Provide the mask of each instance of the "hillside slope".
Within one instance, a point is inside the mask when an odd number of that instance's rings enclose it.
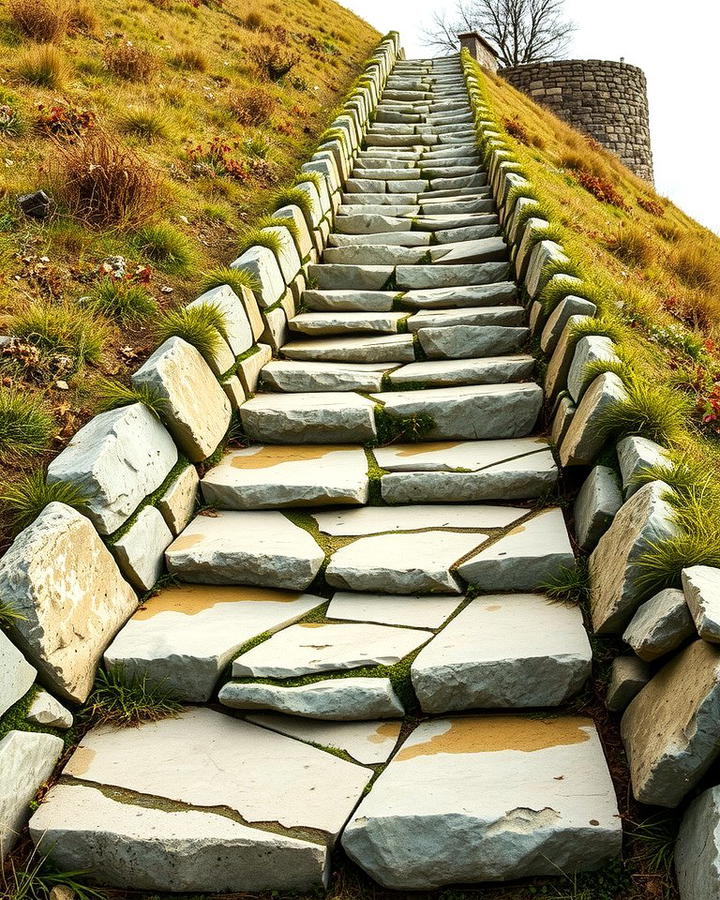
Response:
[[[103,375],[121,379],[157,342],[151,333],[159,310],[191,299],[204,272],[235,259],[243,228],[271,206],[273,193],[285,185],[308,155],[379,37],[372,28],[332,0],[219,0],[138,0],[122,6],[106,0],[72,0],[66,7],[44,0],[9,0],[0,9],[0,333],[18,336],[3,352],[0,406],[1,481],[10,482],[54,453],[92,411],[95,382]],[[19,195],[45,189],[51,201],[44,219],[24,214],[18,207]],[[34,426],[17,427],[17,419]]]
[[[676,444],[689,460],[720,471],[720,450],[717,439],[720,431],[720,355],[717,348],[720,335],[720,239],[655,192],[652,186],[633,175],[618,159],[499,78],[487,75],[485,82],[489,100],[515,144],[519,156],[551,221],[562,223],[561,241],[581,263],[587,280],[592,283],[603,314],[620,339],[620,346],[647,384],[671,391],[664,398],[673,397],[689,429],[678,432]]]

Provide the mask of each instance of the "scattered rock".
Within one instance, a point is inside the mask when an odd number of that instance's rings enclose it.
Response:
[[[685,599],[700,637],[707,641],[720,644],[720,570],[709,566],[698,565],[687,568],[682,571],[682,582]]]
[[[650,669],[646,663],[634,656],[621,656],[615,658],[612,663],[610,680],[606,697],[606,704],[609,710],[616,712],[624,710],[630,702],[650,680]]]
[[[650,662],[663,656],[680,646],[686,639],[695,634],[695,626],[682,591],[670,588],[661,591],[638,608],[623,635],[623,640],[628,643],[641,659]]]
[[[17,201],[20,208],[26,215],[34,219],[43,220],[48,218],[55,208],[55,204],[52,198],[43,190],[39,190],[31,193],[20,195]]]

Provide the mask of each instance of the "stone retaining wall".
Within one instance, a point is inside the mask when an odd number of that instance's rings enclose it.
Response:
[[[652,182],[653,172],[646,79],[642,69],[622,62],[595,60],[558,60],[501,69],[500,73],[507,81],[536,101],[546,106],[574,127],[590,135],[615,154],[638,176]]]
[[[140,402],[97,415],[79,431],[48,468],[48,482],[68,481],[80,486],[90,499],[82,513],[61,503],[51,503],[15,540],[0,562],[0,600],[21,617],[10,618],[0,640],[0,862],[12,847],[29,813],[28,803],[51,773],[63,749],[62,732],[72,724],[72,716],[57,700],[76,705],[88,699],[103,652],[138,605],[138,596],[152,589],[164,571],[164,551],[194,515],[199,481],[197,467],[222,449],[234,412],[255,390],[260,370],[285,340],[288,322],[306,285],[306,266],[320,259],[340,200],[340,191],[400,49],[398,33],[393,32],[378,45],[336,119],[322,135],[320,147],[300,170],[297,186],[308,198],[305,210],[291,204],[274,212],[278,225],[267,228],[282,240],[279,253],[259,245],[248,249],[231,266],[255,276],[256,286],[236,293],[227,284],[216,287],[194,300],[192,306],[212,304],[220,308],[225,325],[213,358],[207,358],[178,336],[168,339],[132,377],[133,384],[151,387],[163,404],[160,419]],[[293,233],[283,223],[293,221]]]

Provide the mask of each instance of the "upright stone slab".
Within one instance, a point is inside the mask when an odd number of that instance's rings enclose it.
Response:
[[[166,523],[161,512],[154,506],[149,505],[144,507],[130,527],[111,546],[111,550],[123,574],[136,590],[142,593],[149,591],[156,583],[163,573],[164,551],[173,540],[173,534]]]
[[[603,416],[626,399],[627,394],[622,380],[613,372],[607,372],[598,376],[585,391],[559,447],[560,462],[562,466],[591,465],[601,451],[608,437],[607,427],[603,422]]]
[[[667,466],[671,463],[666,450],[655,442],[641,436],[632,435],[625,438],[618,442],[616,449],[622,477],[623,486],[626,496],[630,496],[638,490],[642,483],[636,477],[651,467],[662,467]]]
[[[248,314],[242,301],[228,285],[219,285],[204,293],[187,306],[191,308],[209,305],[217,308],[223,316],[224,324],[224,335],[233,354],[237,356],[245,352],[252,346],[254,339],[251,323]]]
[[[638,694],[625,712],[621,724],[621,732],[629,763],[634,796],[642,803],[674,808],[699,781],[720,753],[720,648],[698,639],[672,659]]]
[[[619,480],[614,471],[606,466],[599,465],[594,467],[583,484],[574,505],[575,529],[576,538],[581,549],[588,551],[592,550],[609,527],[615,515],[622,505],[623,501]]]
[[[661,591],[638,608],[623,635],[623,640],[630,645],[641,659],[650,662],[663,656],[680,646],[688,638],[695,635],[695,626],[682,591],[670,588]]]
[[[720,644],[720,570],[710,566],[697,565],[682,570],[682,582],[685,599],[700,637],[707,641]]]
[[[0,717],[15,703],[23,697],[32,686],[35,680],[36,671],[25,659],[23,655],[2,631],[0,631]]]
[[[199,462],[211,455],[225,434],[230,423],[231,406],[221,386],[197,350],[179,337],[172,337],[159,347],[132,377],[133,384],[146,385],[157,391],[166,401],[164,415],[169,429],[182,449],[191,461]]]
[[[664,496],[670,490],[665,483],[657,481],[644,486],[621,507],[608,531],[604,534],[590,557],[589,564],[591,589],[590,608],[594,630],[600,634],[621,633],[644,598],[637,581],[642,571],[639,561],[645,551],[652,545],[674,536],[678,530],[674,523],[672,510]]]
[[[8,633],[39,671],[53,692],[71,701],[83,702],[91,690],[98,661],[108,643],[137,606],[137,596],[122,577],[115,562],[87,518],[64,504],[51,502],[34,522],[19,534],[0,562],[0,596],[24,618],[14,619]]]
[[[681,900],[718,900],[720,896],[720,785],[705,791],[690,804],[682,820],[674,850],[674,866]]]
[[[63,750],[63,741],[56,736],[34,732],[10,731],[0,742],[0,863],[16,843],[20,831],[29,815],[28,805],[40,787],[50,776]]]
[[[155,415],[140,402],[97,415],[74,435],[67,446],[48,466],[47,483],[70,482],[89,497],[86,506],[89,516],[101,534],[111,534],[127,520],[146,496],[154,492],[163,482],[177,461],[178,453],[173,440]]]

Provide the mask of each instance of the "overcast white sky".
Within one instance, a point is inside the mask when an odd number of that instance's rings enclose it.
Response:
[[[567,11],[578,27],[567,57],[617,60],[621,58],[644,69],[648,80],[651,127],[657,189],[704,225],[720,233],[720,183],[715,174],[720,146],[719,60],[720,4],[714,0],[573,0],[566,0]],[[432,55],[421,41],[421,30],[435,9],[453,8],[455,0],[339,0],[384,33],[394,28],[399,31],[408,57]]]

